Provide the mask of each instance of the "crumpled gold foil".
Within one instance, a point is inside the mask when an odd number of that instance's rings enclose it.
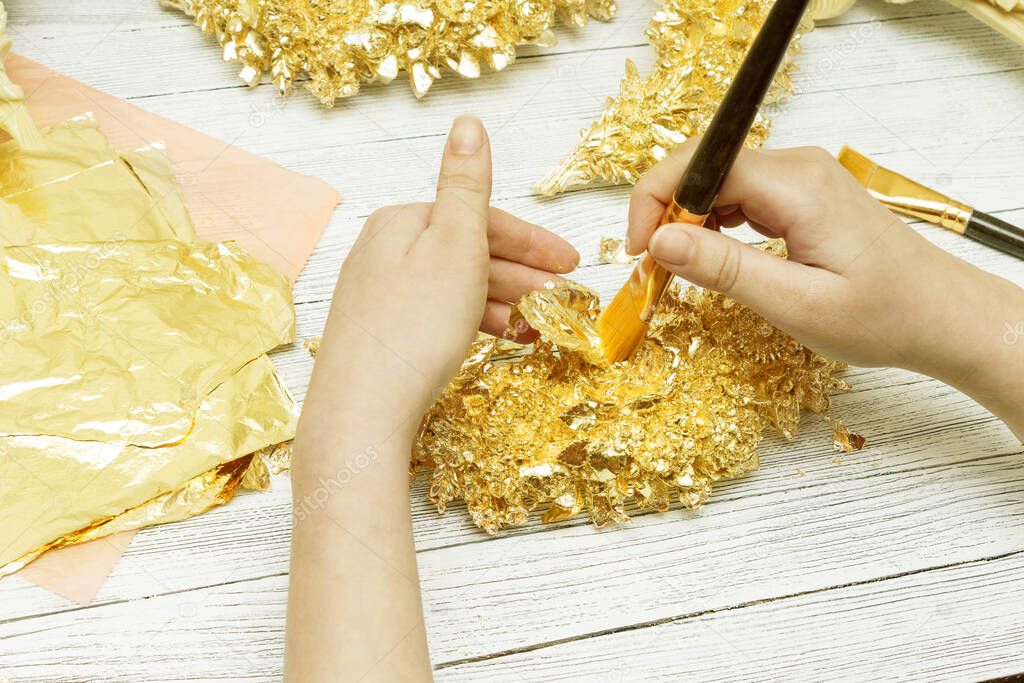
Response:
[[[172,239],[188,242],[195,240],[195,231],[169,161],[160,142],[140,149],[117,152],[110,148],[91,117],[84,116],[47,129],[42,134],[45,147],[39,150],[23,150],[11,141],[0,146],[0,209],[7,218],[0,232],[0,244],[23,244],[101,241],[117,237],[123,240],[149,240]]]
[[[600,117],[585,131],[573,152],[534,186],[536,193],[549,196],[572,189],[602,185],[633,183],[680,142],[705,130],[773,3],[768,0],[661,0],[661,9],[655,14],[646,33],[657,55],[654,69],[644,77],[632,61],[627,61],[618,96],[608,99]],[[799,36],[812,28],[808,18],[790,47],[786,62],[779,71],[764,103],[770,106],[791,91],[792,60],[799,49]],[[762,113],[756,120],[746,141],[752,146],[761,146],[769,133],[769,121]]]
[[[633,257],[628,255],[625,251],[624,240],[610,237],[601,237],[599,244],[598,262],[604,264],[611,264],[622,265],[634,263],[640,257]]]
[[[1,199],[19,218],[4,226],[0,242],[13,245],[46,242],[80,242],[97,241],[97,227],[104,234],[113,234],[124,240],[174,239],[189,242],[196,236],[191,221],[183,221],[184,213],[180,198],[159,189],[153,193],[142,185],[133,165],[123,157],[106,161],[79,172],[23,191],[5,195]],[[142,169],[144,163],[158,159],[151,150],[136,150],[130,155]],[[158,183],[157,177],[146,174],[151,183]],[[165,214],[165,207],[175,212],[171,215]]]
[[[849,453],[854,451],[863,449],[867,444],[867,439],[861,435],[850,431],[843,421],[829,417],[827,420],[833,430],[833,448],[835,452]]]
[[[180,443],[192,429],[195,414],[207,394],[252,359],[294,338],[294,317],[289,284],[284,277],[251,257],[232,243],[185,243],[174,241],[38,245],[4,248],[0,255],[16,296],[24,305],[24,314],[0,330],[0,352],[6,360],[0,367],[0,395],[5,405],[0,414],[0,435],[45,435],[153,447]]]
[[[91,116],[85,115],[41,131],[43,148],[25,150],[14,139],[0,144],[0,245],[24,245],[41,243],[96,242],[135,239],[157,240],[174,239],[190,242],[195,239],[195,231],[168,159],[159,144],[119,153],[110,147]],[[25,313],[11,287],[7,272],[0,268],[0,341],[6,336],[5,327]]]
[[[271,474],[275,475],[279,474],[291,468],[292,448],[292,441],[280,443],[264,448],[258,453],[265,462]]]
[[[304,340],[303,345],[304,347],[311,356],[316,357],[320,347],[321,339],[320,337],[307,338],[309,339]]]
[[[831,394],[847,388],[837,374],[845,365],[816,355],[748,309],[715,292],[673,287],[663,300],[644,342],[630,361],[609,366],[603,362],[595,325],[599,309],[597,295],[581,285],[566,282],[526,296],[516,309],[540,334],[540,340],[521,358],[501,358],[508,343],[495,339],[479,340],[457,376],[424,418],[413,448],[414,468],[431,467],[430,498],[442,512],[453,500],[464,500],[473,522],[489,533],[525,522],[533,511],[545,507],[544,521],[556,521],[585,511],[596,525],[627,521],[629,508],[665,511],[674,500],[693,508],[709,499],[714,482],[757,469],[757,447],[769,426],[788,438],[794,437],[802,409],[824,412]],[[785,254],[781,240],[764,245],[775,254]]]
[[[90,529],[88,538],[97,537],[97,528],[115,517],[167,493],[177,491],[175,495],[161,501],[158,507],[134,513],[114,526],[104,527],[104,534],[172,517],[188,516],[198,500],[209,501],[209,487],[195,484],[183,491],[181,485],[211,469],[292,437],[299,412],[267,357],[260,355],[210,392],[201,402],[193,429],[181,443],[160,448],[150,448],[106,442],[73,440],[56,436],[10,436],[0,439],[0,508],[5,512],[0,530],[0,567],[71,533],[76,542],[82,541],[81,530]],[[72,541],[65,537],[60,544],[67,545]]]
[[[241,480],[241,485],[244,489],[259,491],[266,491],[271,489],[271,475],[279,474],[290,468],[291,454],[291,441],[275,444],[264,448],[254,454]]]
[[[18,571],[47,551],[93,540],[117,533],[180,520],[200,514],[230,500],[250,469],[255,456],[249,455],[218,466],[192,479],[174,491],[160,495],[119,515],[99,520],[76,531],[62,536],[0,567],[0,576],[4,576]]]
[[[239,487],[252,490],[265,491],[270,489],[270,474],[277,474],[287,469],[290,463],[290,441],[263,448],[253,453],[217,466],[189,480],[179,487],[116,515],[92,523],[83,528],[64,535],[0,567],[0,577],[14,573],[47,551],[97,539],[116,533],[183,520],[229,502]],[[282,394],[283,404],[291,403],[290,395]],[[292,409],[297,414],[297,408],[292,403]]]
[[[71,175],[116,157],[117,153],[108,143],[92,114],[86,114],[43,129],[40,133],[43,145],[36,149],[24,149],[15,139],[0,144],[0,194],[6,196]]]
[[[421,98],[446,69],[468,78],[476,78],[486,66],[498,72],[514,62],[518,44],[553,45],[556,41],[552,29],[557,14],[570,25],[583,26],[590,16],[606,22],[615,12],[615,0],[412,0],[350,2],[331,0],[312,4],[303,0],[161,0],[163,4],[180,10],[193,17],[202,31],[214,35],[222,46],[224,60],[241,62],[240,78],[251,86],[260,82],[265,72],[284,94],[301,73],[309,76],[306,86],[326,106],[333,106],[336,99],[355,95],[363,83],[392,81],[401,70],[406,72],[414,94]]]
[[[12,44],[10,37],[6,34],[7,19],[6,10],[0,2],[0,129],[8,134],[23,149],[37,149],[43,145],[37,129],[29,114],[25,104],[25,97],[23,89],[12,82],[7,75],[4,66],[4,59]]]
[[[0,348],[0,393],[5,407],[0,413],[0,576],[17,570],[45,551],[121,531],[186,518],[229,500],[238,485],[267,488],[270,474],[286,467],[298,410],[264,352],[294,337],[294,315],[288,281],[233,244],[199,244],[170,163],[159,142],[136,150],[113,150],[91,116],[84,115],[42,131],[35,148],[17,137],[0,143]]]

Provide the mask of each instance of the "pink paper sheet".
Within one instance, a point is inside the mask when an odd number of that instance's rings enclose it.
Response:
[[[85,543],[47,552],[15,574],[19,577],[58,595],[82,605],[90,604],[129,546],[136,532],[132,531],[115,534]]]
[[[341,195],[324,181],[290,171],[266,160],[85,85],[16,54],[8,54],[5,67],[11,80],[24,89],[32,118],[42,127],[91,111],[114,148],[132,148],[163,140],[181,186],[199,237],[213,241],[233,240],[295,281],[317,243],[335,206],[341,201]],[[135,533],[127,532],[79,545],[48,552],[15,575],[80,604],[89,604],[117,564]]]

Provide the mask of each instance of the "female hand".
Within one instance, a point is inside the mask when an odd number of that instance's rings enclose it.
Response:
[[[965,391],[1008,421],[1017,430],[1024,428],[1024,397],[1020,383],[1010,380],[1024,376],[1024,348],[1014,350],[1002,341],[1008,322],[1024,319],[1024,288],[980,270],[933,245],[876,201],[824,149],[742,150],[722,189],[711,219],[721,226],[734,227],[745,222],[765,236],[786,238],[790,260],[776,258],[714,230],[688,225],[670,225],[654,229],[697,144],[691,138],[643,177],[635,188],[630,205],[627,250],[635,254],[647,249],[666,269],[695,284],[720,291],[751,308],[807,346],[831,358],[867,366],[898,366],[934,376]]]
[[[372,388],[380,400],[399,401],[418,417],[458,369],[478,329],[499,336],[507,331],[511,302],[575,267],[580,257],[572,246],[552,233],[490,206],[491,160],[486,130],[477,118],[464,115],[455,120],[443,154],[435,202],[386,207],[371,214],[342,268],[321,346],[311,392],[326,378],[355,390]],[[530,341],[531,330],[518,330],[513,333],[521,341]]]
[[[294,515],[285,671],[286,681],[391,680],[431,680],[407,493],[410,446],[423,413],[459,367],[479,327],[499,335],[507,328],[511,301],[574,267],[579,257],[568,243],[540,228],[489,207],[491,161],[486,131],[476,118],[465,116],[456,119],[443,154],[435,203],[382,208],[369,218],[342,269],[296,436],[292,478]]]

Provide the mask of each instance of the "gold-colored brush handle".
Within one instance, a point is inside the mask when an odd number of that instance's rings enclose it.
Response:
[[[630,284],[636,306],[640,319],[648,323],[653,315],[657,305],[672,279],[674,275],[655,262],[649,253],[645,253],[631,275]],[[657,227],[672,223],[686,223],[703,227],[709,215],[695,215],[680,207],[673,199],[666,208]]]

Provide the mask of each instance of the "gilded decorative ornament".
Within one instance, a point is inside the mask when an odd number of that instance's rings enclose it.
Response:
[[[550,196],[570,189],[613,184],[630,184],[685,139],[705,130],[773,3],[769,0],[712,0],[665,0],[646,31],[658,58],[651,72],[643,76],[633,62],[628,61],[618,96],[608,99],[600,116],[582,135],[574,150],[533,188],[538,194]],[[775,103],[792,90],[793,58],[799,50],[799,32],[764,103]],[[747,143],[759,147],[769,134],[769,120],[761,114],[753,126]],[[801,33],[811,30],[811,21],[807,19]]]
[[[364,83],[389,82],[405,70],[416,97],[422,97],[446,69],[468,78],[477,78],[486,66],[498,72],[514,62],[518,44],[555,45],[553,27],[557,18],[571,25],[584,26],[591,17],[607,22],[617,9],[613,0],[417,0],[385,2],[374,0],[361,2],[286,0],[161,0],[195,18],[196,24],[221,42],[224,60],[241,62],[240,78],[251,85],[258,84],[266,73],[284,94],[302,74],[309,78],[305,85],[328,107],[338,98],[353,96]]]

